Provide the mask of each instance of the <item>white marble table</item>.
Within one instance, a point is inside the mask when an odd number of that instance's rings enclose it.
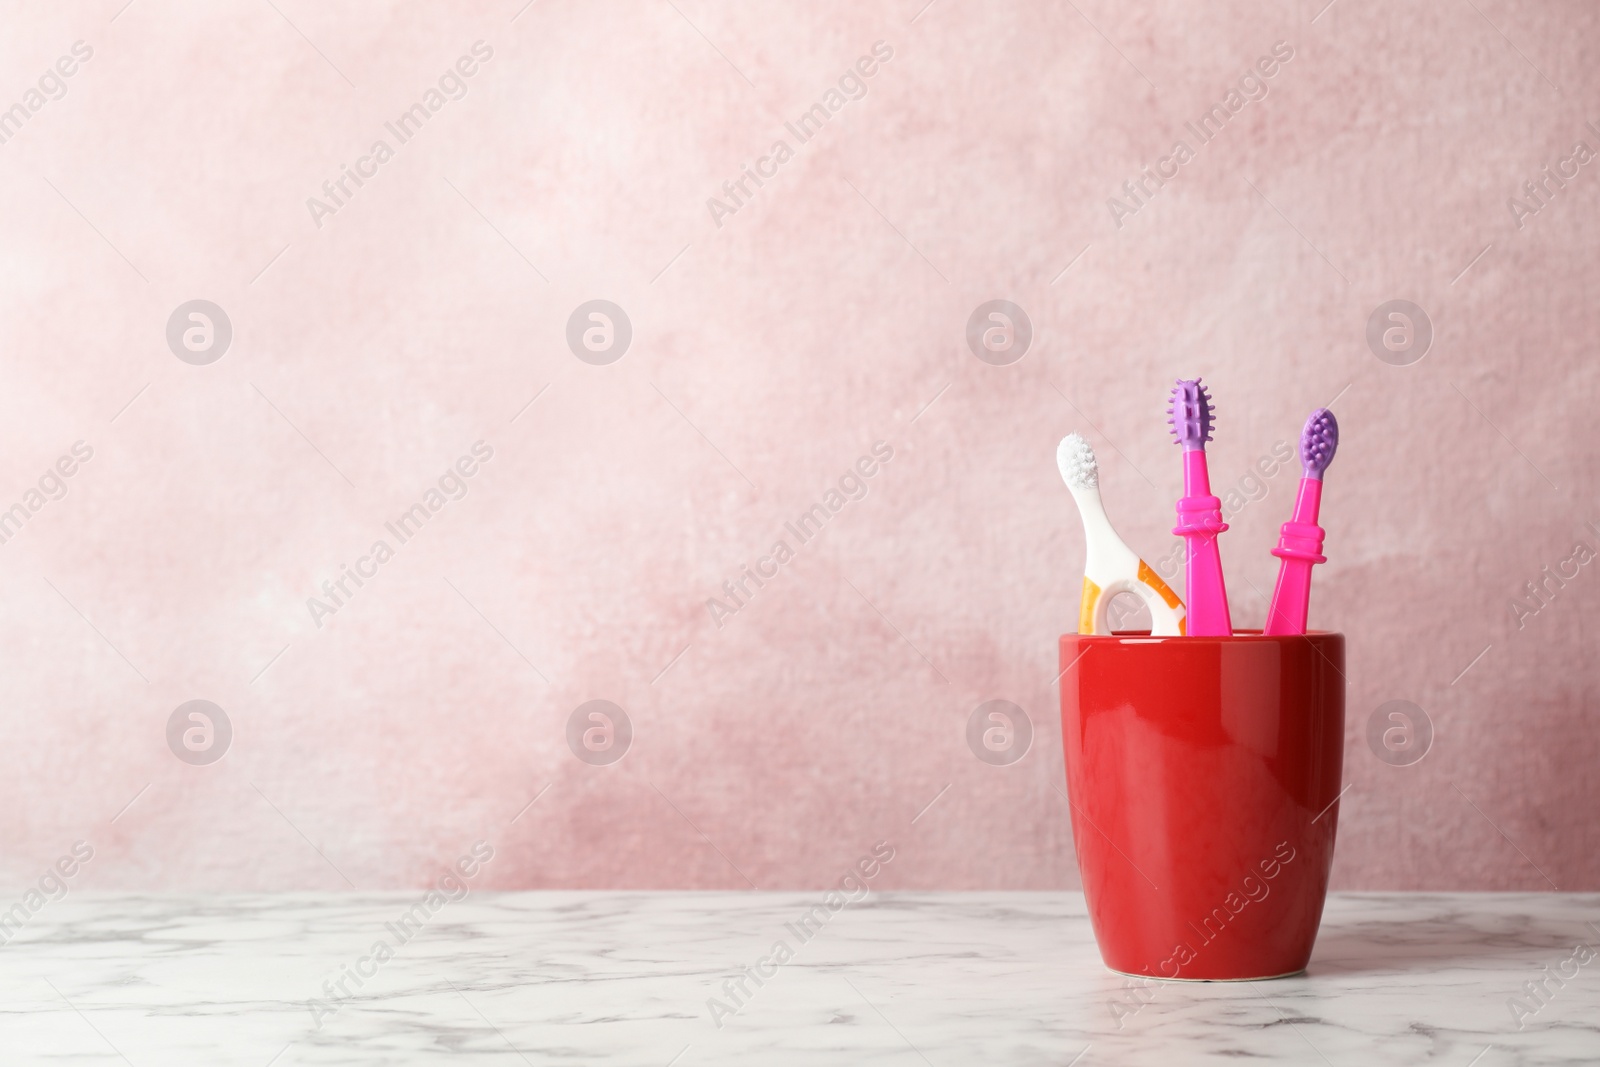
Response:
[[[1600,1063],[1600,956],[1581,965],[1520,1021],[1507,1005],[1526,983],[1561,971],[1577,943],[1599,948],[1600,895],[1342,895],[1331,899],[1308,974],[1267,983],[1159,984],[1136,990],[1101,966],[1078,893],[876,894],[844,908],[803,943],[792,929],[821,893],[474,893],[425,917],[405,938],[398,923],[420,894],[77,895],[45,905],[0,951],[0,1064],[287,1067],[360,1064],[700,1064],[1162,1065],[1256,1062],[1345,1065],[1442,1064],[1457,1067]],[[736,1006],[722,984],[770,954],[780,939],[794,951],[759,987],[748,977],[738,1012],[714,1022],[708,998]],[[336,1002],[327,990],[342,977],[350,996]],[[397,951],[381,962],[372,953],[380,939]]]

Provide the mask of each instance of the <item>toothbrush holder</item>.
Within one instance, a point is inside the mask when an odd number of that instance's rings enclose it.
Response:
[[[1344,743],[1344,636],[1335,632],[1267,636],[1240,630],[1231,636],[1065,635],[1060,640],[1062,729],[1072,828],[1083,889],[1101,957],[1111,970],[1140,978],[1183,980],[1248,980],[1290,976],[1306,969],[1320,922],[1333,856]]]

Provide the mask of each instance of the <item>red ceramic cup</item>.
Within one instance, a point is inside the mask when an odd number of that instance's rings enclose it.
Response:
[[[1096,939],[1107,967],[1134,976],[1194,980],[1236,980],[1279,977],[1303,971],[1310,956],[1323,909],[1333,854],[1343,752],[1344,640],[1340,633],[1268,636],[1248,631],[1230,637],[1064,636],[1060,639],[1063,746],[1079,870]]]

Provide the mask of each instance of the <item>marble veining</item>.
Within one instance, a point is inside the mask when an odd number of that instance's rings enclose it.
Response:
[[[821,893],[542,893],[474,894],[402,924],[417,894],[74,895],[46,907],[0,951],[0,1063],[186,1065],[595,1064],[899,1064],[1180,1065],[1262,1062],[1479,1067],[1600,1063],[1600,958],[1573,954],[1577,945],[1600,950],[1600,894],[1344,894],[1331,897],[1306,975],[1264,983],[1139,983],[1108,972],[1098,958],[1081,895],[1074,893],[881,893],[849,905],[822,924],[801,923]]]

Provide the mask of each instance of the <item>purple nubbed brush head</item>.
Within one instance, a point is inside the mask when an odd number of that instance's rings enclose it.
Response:
[[[1192,380],[1178,380],[1172,392],[1169,407],[1169,420],[1175,440],[1187,450],[1204,450],[1205,443],[1212,439],[1213,411],[1209,394],[1199,378]]]
[[[1337,421],[1331,410],[1320,408],[1311,414],[1306,423],[1301,436],[1299,449],[1305,477],[1320,480],[1336,452],[1339,434]]]

